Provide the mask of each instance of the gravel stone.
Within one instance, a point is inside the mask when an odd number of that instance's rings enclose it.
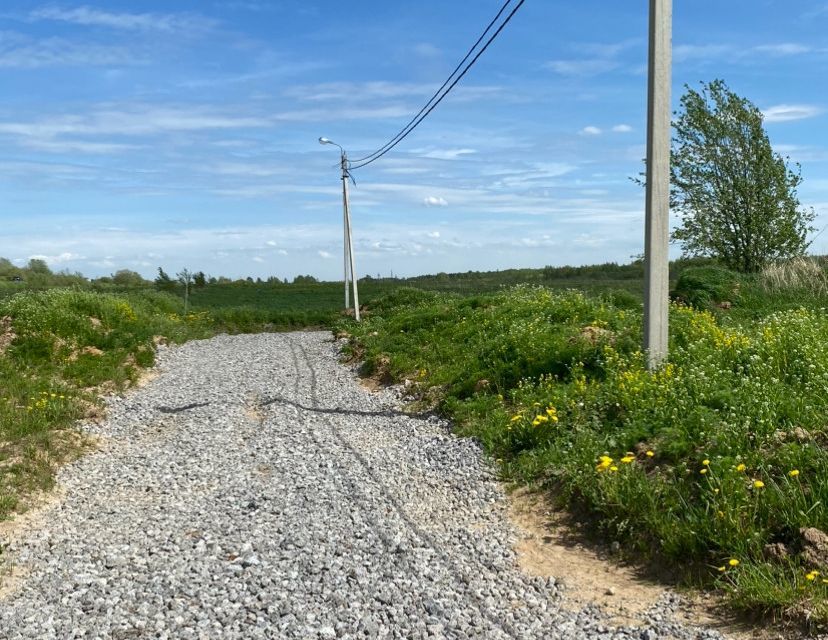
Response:
[[[0,602],[0,636],[3,640],[100,638],[287,639],[314,638],[591,639],[624,640],[662,638],[693,640],[722,638],[717,632],[683,626],[674,620],[679,600],[673,593],[658,603],[640,627],[617,627],[596,607],[564,608],[564,593],[555,579],[534,578],[519,571],[513,547],[519,536],[506,517],[507,501],[493,469],[474,440],[454,437],[447,422],[435,416],[407,416],[399,409],[404,387],[369,393],[360,386],[352,370],[338,363],[339,347],[326,332],[222,336],[159,350],[158,367],[162,375],[143,387],[109,399],[107,422],[83,427],[101,438],[101,449],[63,468],[57,477],[66,497],[7,551],[27,575],[21,586]]]

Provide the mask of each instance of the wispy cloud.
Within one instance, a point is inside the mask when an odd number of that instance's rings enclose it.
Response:
[[[620,65],[617,61],[606,59],[571,59],[567,60],[555,60],[547,62],[544,66],[557,74],[569,76],[593,76],[608,72],[617,69]]]
[[[619,58],[627,51],[641,45],[642,41],[636,38],[613,43],[575,43],[569,47],[578,53],[580,57],[559,59],[547,62],[544,66],[559,75],[589,77],[609,72],[617,69],[622,66]]]
[[[612,131],[618,133],[628,133],[633,130],[631,126],[627,124],[619,124],[612,127]]]
[[[427,196],[423,202],[425,206],[440,206],[444,207],[448,205],[448,202],[442,197],[431,196]]]
[[[205,31],[215,26],[217,22],[194,14],[148,13],[116,13],[104,11],[87,6],[82,6],[70,9],[66,9],[51,5],[32,10],[29,15],[31,20],[43,20],[58,21],[85,26],[103,27],[123,30],[142,31],[181,32],[192,33]]]
[[[2,31],[0,35],[0,68],[36,69],[46,67],[93,67],[123,65],[131,66],[144,64],[146,60],[144,52],[139,49],[72,41],[67,39],[54,37],[42,39],[36,39],[9,31]]]
[[[772,43],[749,46],[739,46],[727,43],[687,44],[675,46],[673,50],[673,57],[676,62],[724,60],[746,62],[761,60],[768,57],[786,57],[825,52],[827,50],[800,43],[788,42],[784,43]]]
[[[762,111],[766,122],[784,122],[805,119],[814,117],[823,113],[823,109],[814,105],[789,105],[783,104],[770,107]]]
[[[591,126],[587,126],[580,130],[581,135],[596,136],[602,134],[602,130],[598,127],[590,125]]]
[[[419,152],[416,150],[412,150],[413,153],[421,155],[421,157],[426,158],[444,160],[454,160],[462,156],[476,154],[477,150],[469,148],[460,148],[458,149],[452,149],[432,150],[425,152]]]

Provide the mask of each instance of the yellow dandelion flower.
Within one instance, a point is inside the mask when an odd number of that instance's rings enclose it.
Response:
[[[710,460],[708,459],[704,459],[702,462],[703,465],[705,466],[709,466],[710,464]]]
[[[613,466],[610,467],[610,471],[612,472],[616,472],[618,471],[618,467],[613,465]]]
[[[621,462],[625,464],[628,464],[634,461],[635,457],[631,455],[627,455],[620,459],[620,463]]]
[[[788,472],[788,474],[791,477],[796,477],[800,474],[799,470],[795,469],[792,470]]]
[[[740,563],[741,562],[737,559],[733,558],[728,561],[729,566],[734,567],[738,566]]]
[[[736,471],[739,472],[744,472],[746,469],[746,465],[742,463],[741,462],[738,466],[737,464]]]
[[[720,572],[724,572],[726,569],[726,567],[725,566],[721,566],[716,569]]]
[[[708,470],[707,468],[703,468],[700,470],[700,474],[704,475],[705,474],[709,471]]]
[[[652,450],[649,450],[644,454],[648,457],[654,457],[655,454],[654,453]]]
[[[806,580],[810,581],[814,581],[818,575],[818,572],[813,572],[813,571],[805,575]]]
[[[512,417],[510,421],[511,422],[515,422],[521,419],[522,417],[521,413],[513,416]]]
[[[759,489],[763,488],[765,485],[763,481],[759,480],[754,480],[753,485],[754,488]]]

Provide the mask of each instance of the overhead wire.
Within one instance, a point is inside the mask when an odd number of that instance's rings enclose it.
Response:
[[[430,107],[427,105],[435,99],[433,97],[413,120],[403,131],[373,153],[349,165],[349,170],[355,170],[366,166],[382,157],[406,138],[443,100],[466,74],[497,37],[524,3],[526,0],[519,0],[507,17],[487,41],[481,49],[448,87]],[[498,14],[499,17],[512,0],[508,0]],[[482,39],[491,27],[491,24],[480,38]]]
[[[352,163],[360,163],[383,151],[400,137],[435,100],[477,48],[486,35],[501,16],[512,0],[506,0],[496,15],[491,21],[477,40],[443,83],[414,117],[392,138],[384,145],[369,155],[353,160]]]

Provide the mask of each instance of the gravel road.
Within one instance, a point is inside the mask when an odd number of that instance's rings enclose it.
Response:
[[[34,522],[9,552],[26,575],[21,584],[0,602],[0,639],[143,638],[302,639],[325,638],[461,638],[695,640],[721,638],[717,632],[686,628],[671,619],[675,601],[667,597],[652,609],[644,626],[616,628],[595,608],[565,609],[565,593],[554,580],[529,577],[518,570],[512,548],[517,534],[506,518],[506,498],[475,442],[451,436],[443,420],[401,415],[394,392],[367,393],[350,370],[338,363],[337,348],[325,332],[218,337],[160,351],[159,377],[140,389],[111,400],[106,424],[85,426],[101,438],[101,449],[64,468],[58,477],[65,498]]]

